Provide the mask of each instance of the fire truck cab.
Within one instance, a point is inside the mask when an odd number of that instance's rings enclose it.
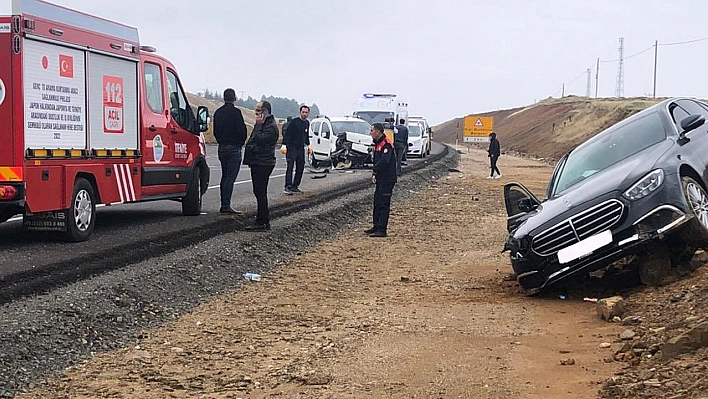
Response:
[[[202,133],[207,129],[208,110],[200,106],[195,114],[188,102],[176,69],[169,61],[155,54],[153,49],[139,45],[138,29],[38,0],[0,0],[0,223],[17,214],[22,214],[24,227],[31,230],[60,231],[71,241],[87,240],[94,229],[97,204],[114,204],[166,199],[181,201],[184,215],[197,215],[201,213],[202,196],[208,187],[209,169],[205,159],[206,150]]]

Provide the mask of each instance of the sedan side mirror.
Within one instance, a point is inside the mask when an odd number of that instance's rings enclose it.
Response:
[[[518,203],[519,210],[523,212],[530,212],[534,210],[534,205],[530,198],[524,197],[519,200]]]
[[[209,122],[209,112],[207,107],[203,106],[199,106],[197,112],[197,119],[199,130],[199,132],[204,132],[208,130]]]
[[[689,132],[701,126],[705,123],[705,117],[702,115],[690,115],[683,119],[682,119],[680,124],[682,129],[681,135],[683,136]]]

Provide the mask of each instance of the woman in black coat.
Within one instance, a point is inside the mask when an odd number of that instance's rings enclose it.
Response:
[[[249,139],[245,146],[243,164],[250,166],[253,189],[257,202],[257,216],[254,223],[246,227],[246,231],[265,231],[270,230],[267,190],[270,176],[276,164],[275,149],[279,135],[279,131],[275,118],[271,115],[272,111],[271,104],[266,101],[262,101],[257,104],[255,112],[256,116],[256,123]]]

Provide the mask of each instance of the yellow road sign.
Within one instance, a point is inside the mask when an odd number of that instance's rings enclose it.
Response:
[[[493,117],[487,116],[479,116],[469,115],[464,117],[464,129],[463,134],[465,142],[489,142],[489,134],[493,132]]]

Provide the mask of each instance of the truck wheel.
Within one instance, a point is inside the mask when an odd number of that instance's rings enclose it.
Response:
[[[93,232],[95,225],[95,218],[96,198],[94,189],[90,183],[84,178],[77,178],[75,183],[71,200],[70,207],[67,213],[67,228],[66,237],[69,241],[76,242],[87,240]]]
[[[182,200],[182,207],[183,215],[188,216],[197,216],[201,214],[202,206],[201,181],[200,174],[200,169],[196,168],[194,171],[191,182],[190,182],[186,196]]]
[[[705,248],[708,244],[708,195],[701,185],[692,178],[684,175],[681,179],[684,195],[693,216],[690,221],[685,224],[683,232],[683,237],[690,243],[698,244],[699,247]]]

